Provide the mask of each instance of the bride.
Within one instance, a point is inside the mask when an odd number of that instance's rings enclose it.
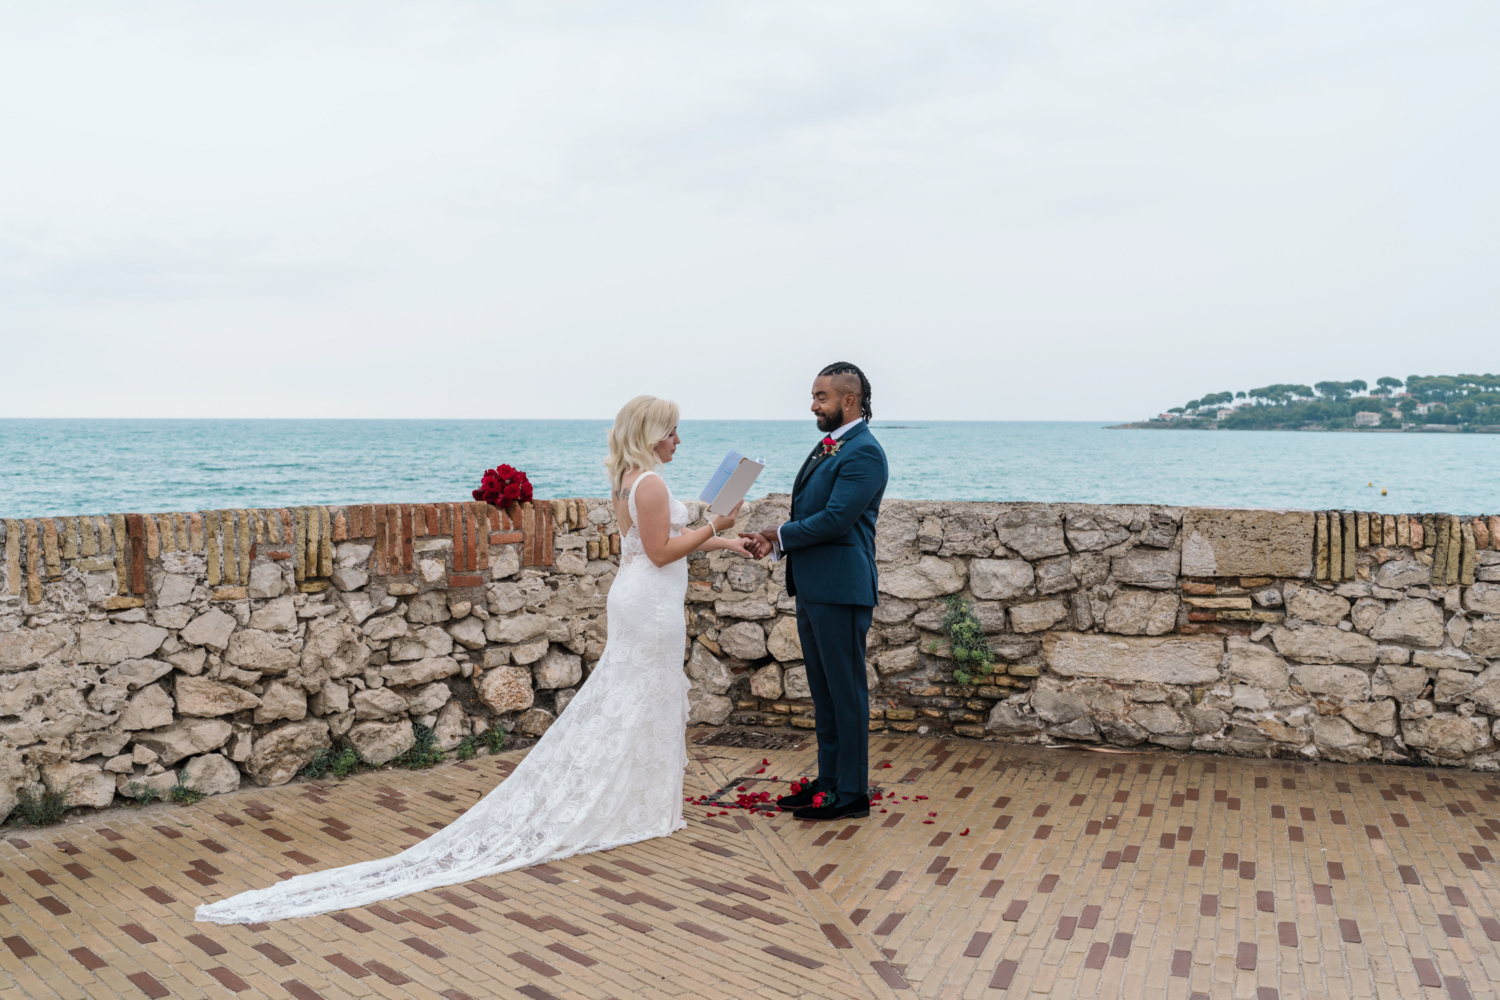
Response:
[[[716,537],[733,525],[739,510],[689,531],[687,507],[675,500],[654,467],[671,461],[678,444],[676,403],[640,395],[622,407],[608,436],[608,465],[615,511],[623,532],[620,567],[608,594],[607,647],[585,685],[510,777],[444,829],[393,857],[308,874],[197,908],[195,919],[227,924],[300,917],[367,904],[566,857],[665,836],[685,826],[682,816],[688,681],[682,667],[686,639],[683,606],[688,577],[686,557],[696,550],[728,549],[749,556],[744,539]]]

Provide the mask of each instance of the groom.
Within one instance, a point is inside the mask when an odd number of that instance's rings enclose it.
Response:
[[[787,559],[785,579],[788,594],[796,598],[798,629],[814,706],[819,753],[817,780],[797,793],[779,798],[778,805],[799,819],[824,820],[868,816],[868,695],[864,654],[874,606],[878,603],[874,537],[879,508],[887,480],[887,460],[867,423],[871,416],[869,382],[857,366],[840,362],[824,368],[813,383],[811,409],[825,435],[805,461],[793,484],[790,520],[773,529],[746,535],[758,559],[770,552]]]

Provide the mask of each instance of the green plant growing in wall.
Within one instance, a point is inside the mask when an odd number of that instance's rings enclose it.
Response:
[[[501,752],[505,747],[508,735],[506,730],[501,726],[497,724],[485,732],[481,738],[486,748],[491,755]]]
[[[160,792],[155,786],[147,783],[133,781],[128,784],[126,793],[130,800],[127,804],[138,808],[147,806],[160,797]]]
[[[429,768],[444,760],[446,755],[435,746],[435,732],[433,728],[419,723],[412,723],[415,739],[414,745],[390,762],[394,766],[413,770]]]
[[[18,790],[16,803],[8,818],[10,824],[17,827],[36,827],[53,825],[61,821],[67,809],[66,800],[72,784],[62,790],[44,788],[38,793],[31,788],[24,787]]]
[[[176,785],[170,790],[169,797],[175,803],[181,805],[191,805],[205,798],[205,794],[189,787],[185,782],[185,770],[178,772]]]
[[[955,595],[947,597],[947,610],[940,624],[940,628],[948,638],[956,665],[954,669],[954,678],[957,683],[965,685],[975,683],[994,672],[995,655],[988,642],[982,624],[974,614],[972,602]],[[937,642],[928,647],[931,652],[937,652]]]

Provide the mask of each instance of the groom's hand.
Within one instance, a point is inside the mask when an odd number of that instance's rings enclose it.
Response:
[[[760,532],[758,533],[740,533],[740,537],[745,539],[756,559],[763,558],[771,553],[774,546],[771,538],[774,537],[774,532]]]

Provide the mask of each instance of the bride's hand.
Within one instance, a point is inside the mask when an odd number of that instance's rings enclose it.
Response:
[[[721,542],[724,549],[735,552],[747,558],[754,559],[755,557],[751,551],[747,540],[743,538],[721,538]]]
[[[735,525],[739,513],[745,501],[741,500],[727,515],[713,518],[711,522],[716,533],[722,532],[731,528]]]

